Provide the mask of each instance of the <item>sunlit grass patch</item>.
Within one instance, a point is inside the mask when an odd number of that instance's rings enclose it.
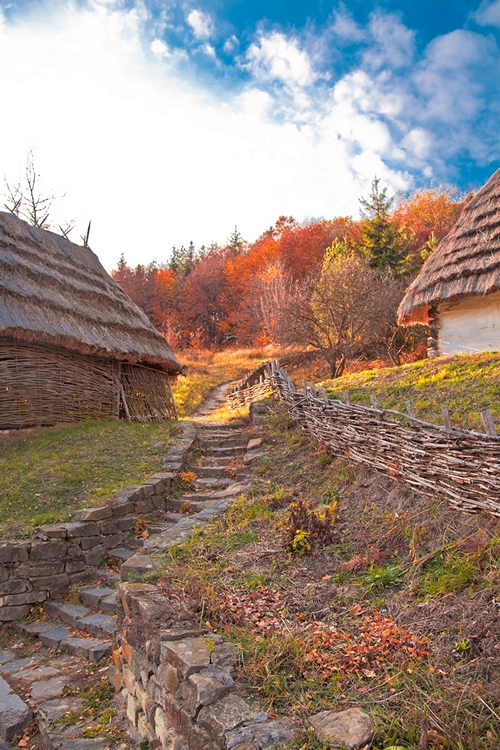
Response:
[[[371,406],[370,398],[372,394],[377,396],[379,407],[406,412],[406,401],[412,401],[417,417],[438,424],[443,424],[441,406],[448,407],[452,421],[456,427],[484,431],[479,411],[490,409],[496,419],[500,419],[500,353],[485,353],[473,355],[460,355],[421,361],[400,367],[384,368],[345,375],[334,381],[324,381],[329,397],[342,399],[345,391],[349,393],[352,402]]]

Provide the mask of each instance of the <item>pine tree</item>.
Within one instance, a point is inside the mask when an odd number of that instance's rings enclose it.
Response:
[[[368,256],[371,265],[377,272],[382,273],[388,272],[399,273],[403,270],[403,262],[407,253],[407,243],[403,233],[391,222],[389,213],[394,199],[387,197],[387,187],[380,191],[380,179],[375,177],[372,182],[371,191],[369,197],[359,199],[363,221],[361,234],[362,242],[360,249]]]

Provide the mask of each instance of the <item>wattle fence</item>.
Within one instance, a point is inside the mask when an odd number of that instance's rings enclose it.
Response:
[[[272,390],[286,408],[291,418],[311,437],[324,443],[333,455],[364,464],[400,480],[417,491],[444,495],[456,509],[472,512],[485,510],[500,517],[500,438],[496,432],[490,412],[482,412],[483,420],[489,435],[452,427],[444,409],[445,426],[441,426],[420,420],[413,415],[379,408],[375,405],[370,407],[329,399],[324,389],[318,394],[314,384],[304,384],[299,392],[291,378],[278,362],[274,361],[258,368],[228,394],[228,405],[233,409],[263,397]]]

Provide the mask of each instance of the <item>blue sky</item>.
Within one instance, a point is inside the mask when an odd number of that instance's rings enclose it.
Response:
[[[109,270],[123,253],[130,264],[166,259],[173,244],[226,242],[235,225],[250,242],[284,213],[300,220],[358,214],[358,196],[367,194],[376,174],[394,195],[433,185],[455,186],[463,192],[480,186],[500,165],[500,1],[429,0],[407,2],[354,0],[347,2],[263,0],[178,1],[146,0],[87,0],[23,2],[0,0],[0,173],[13,183],[21,174],[30,148],[46,189],[66,198],[57,200],[55,219],[76,218],[75,242],[92,218],[91,245]]]

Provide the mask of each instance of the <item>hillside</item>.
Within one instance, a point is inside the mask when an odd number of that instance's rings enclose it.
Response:
[[[497,602],[500,590],[500,522],[487,514],[456,513],[441,497],[415,495],[391,479],[333,458],[298,432],[274,400],[269,400],[270,415],[265,419],[263,453],[254,468],[253,488],[217,522],[197,534],[185,545],[166,552],[159,584],[167,591],[180,586],[197,602],[199,619],[239,645],[243,653],[238,673],[246,695],[259,701],[273,716],[294,716],[305,732],[289,750],[328,750],[308,731],[308,716],[326,709],[341,710],[356,706],[367,712],[376,724],[372,750],[386,750],[393,745],[421,750],[496,750],[500,745],[498,718],[500,699],[500,631]]]
[[[403,366],[368,370],[345,375],[333,381],[321,381],[318,385],[323,385],[331,398],[342,398],[342,393],[347,391],[353,403],[361,403],[371,406],[370,397],[373,393],[377,398],[379,407],[406,412],[406,401],[411,401],[418,418],[442,425],[441,406],[447,406],[455,426],[462,428],[483,431],[479,410],[490,409],[496,419],[500,422],[500,353],[484,353],[475,355],[459,355],[429,360],[427,359]]]

